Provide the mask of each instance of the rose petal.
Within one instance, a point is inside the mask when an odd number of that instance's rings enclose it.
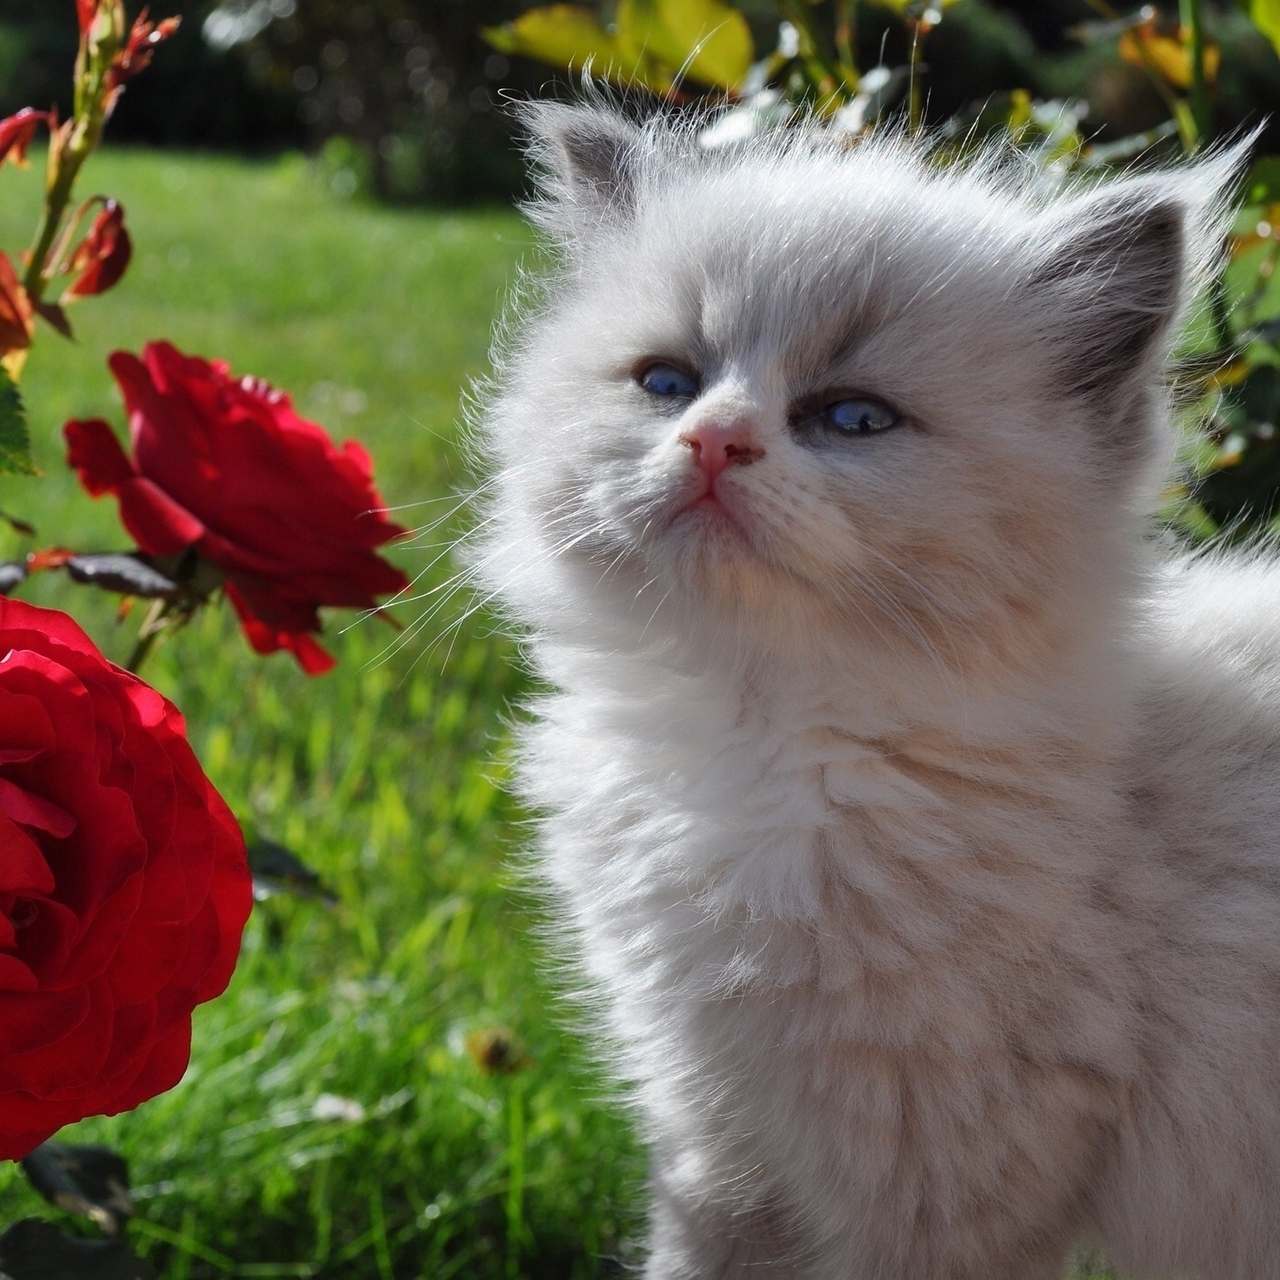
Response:
[[[36,916],[18,933],[19,954],[22,961],[32,972],[42,987],[52,987],[63,972],[72,949],[80,935],[79,921],[71,910],[55,900],[47,898],[33,901]]]
[[[0,663],[0,725],[4,726],[0,746],[0,765],[29,760],[52,748],[56,741],[49,715],[40,699],[30,694],[14,694],[4,686],[4,677],[8,668]]]
[[[6,815],[0,815],[0,893],[22,896],[46,896],[54,891],[56,884],[53,874],[41,850],[28,833],[24,831]]]
[[[31,968],[18,957],[10,954],[0,953],[0,992],[35,992],[39,985],[38,980]]]
[[[176,1086],[182,1079],[190,1059],[191,1037],[191,1021],[187,1019],[175,1027],[161,1040],[151,1045],[147,1060],[142,1070],[129,1085],[104,1108],[104,1113],[110,1115],[133,1109],[147,1099]]]
[[[73,833],[77,824],[76,819],[64,809],[20,787],[7,779],[0,777],[0,811],[6,814],[13,822],[37,828],[57,838],[65,838]]]
[[[67,462],[77,473],[82,485],[90,495],[96,497],[114,490],[136,474],[114,433],[106,422],[101,419],[69,420],[63,425],[63,434],[68,447]]]
[[[4,995],[3,1000],[3,1022],[0,1026],[0,1091],[7,1087],[4,1082],[6,1064],[16,1057],[38,1048],[56,1043],[71,1033],[88,1015],[91,1002],[87,988],[83,986],[60,992],[41,991],[31,995]]]
[[[147,478],[131,478],[120,485],[117,491],[122,521],[143,551],[151,555],[177,555],[198,542],[204,533],[204,525]]]

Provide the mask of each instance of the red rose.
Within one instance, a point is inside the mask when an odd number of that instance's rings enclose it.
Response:
[[[108,662],[75,623],[63,614],[0,598],[0,1159],[19,1158],[62,1126],[88,1115],[125,1111],[178,1083],[188,1063],[192,1007],[223,992],[233,970],[252,899],[242,834],[185,741],[182,717],[168,701],[140,680]]]
[[[331,668],[333,660],[309,635],[320,630],[318,606],[374,608],[377,596],[404,590],[408,579],[372,550],[406,532],[383,517],[367,452],[351,440],[339,450],[320,426],[297,415],[288,396],[255,378],[232,379],[226,364],[185,356],[165,342],[147,344],[142,359],[116,351],[109,362],[127,403],[134,458],[126,457],[111,429],[102,420],[70,421],[64,427],[69,462],[90,494],[116,493],[123,523],[145,553],[158,556],[176,555],[191,547],[226,574],[226,589],[253,648],[264,655],[286,647],[312,675]]]

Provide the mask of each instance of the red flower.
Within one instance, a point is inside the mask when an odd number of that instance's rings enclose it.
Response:
[[[103,207],[96,216],[85,239],[76,247],[67,264],[66,271],[79,273],[63,295],[62,302],[103,293],[116,284],[127,269],[132,255],[131,241],[124,223],[124,208],[114,200],[106,200]]]
[[[80,31],[82,38],[86,35],[97,13],[98,7],[98,0],[77,0],[77,13]]]
[[[125,44],[113,61],[106,78],[108,93],[114,93],[127,81],[141,72],[151,63],[155,47],[175,34],[180,24],[180,17],[171,17],[154,24],[148,21],[148,8],[144,6],[135,20]]]
[[[12,116],[0,121],[0,165],[7,159],[16,165],[25,165],[27,150],[40,124],[44,122],[51,130],[57,126],[55,113],[37,111],[29,107],[22,109]]]
[[[311,675],[330,669],[334,661],[310,636],[320,630],[318,606],[373,608],[377,597],[406,588],[405,575],[373,551],[405,531],[383,517],[367,452],[352,440],[337,448],[320,426],[297,415],[288,396],[253,378],[232,379],[226,364],[183,355],[166,342],[147,345],[142,360],[120,351],[109,359],[127,405],[134,457],[126,457],[109,425],[100,420],[70,421],[64,427],[69,462],[90,494],[115,493],[124,525],[144,552],[157,556],[177,555],[191,548],[226,574],[226,589],[254,649],[262,654],[288,648]]]
[[[18,278],[11,261],[4,253],[0,251],[0,357],[15,350],[24,350],[30,346],[34,328],[34,314],[30,298]]]
[[[0,598],[0,1041],[0,1159],[17,1159],[64,1125],[87,1115],[125,1111],[178,1083],[188,1063],[192,1007],[221,993],[231,977],[252,898],[242,835],[233,817],[198,765],[176,709],[145,683],[108,662],[73,621],[60,613]]]

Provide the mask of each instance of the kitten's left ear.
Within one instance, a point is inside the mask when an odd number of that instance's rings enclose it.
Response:
[[[644,136],[641,130],[616,111],[592,105],[573,106],[556,103],[533,103],[523,108],[522,115],[531,137],[533,157],[544,167],[543,187],[560,213],[568,214],[572,230],[580,234],[590,226],[629,211],[634,198]]]
[[[1099,411],[1121,411],[1131,401],[1134,390],[1154,382],[1176,323],[1216,262],[1222,248],[1224,195],[1244,158],[1247,142],[1183,170],[1116,181],[1045,213],[1038,229],[1042,239],[1026,289],[1033,327],[1048,346],[1059,390],[1087,398]]]

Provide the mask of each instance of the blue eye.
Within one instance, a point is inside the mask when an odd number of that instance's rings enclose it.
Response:
[[[700,383],[698,377],[688,371],[667,363],[658,362],[647,367],[638,377],[639,385],[652,395],[671,398],[690,399],[696,398],[700,389]]]
[[[824,407],[817,416],[821,424],[831,432],[842,437],[865,436],[886,430],[896,425],[900,419],[898,414],[883,402],[868,398],[851,398],[834,402]]]

